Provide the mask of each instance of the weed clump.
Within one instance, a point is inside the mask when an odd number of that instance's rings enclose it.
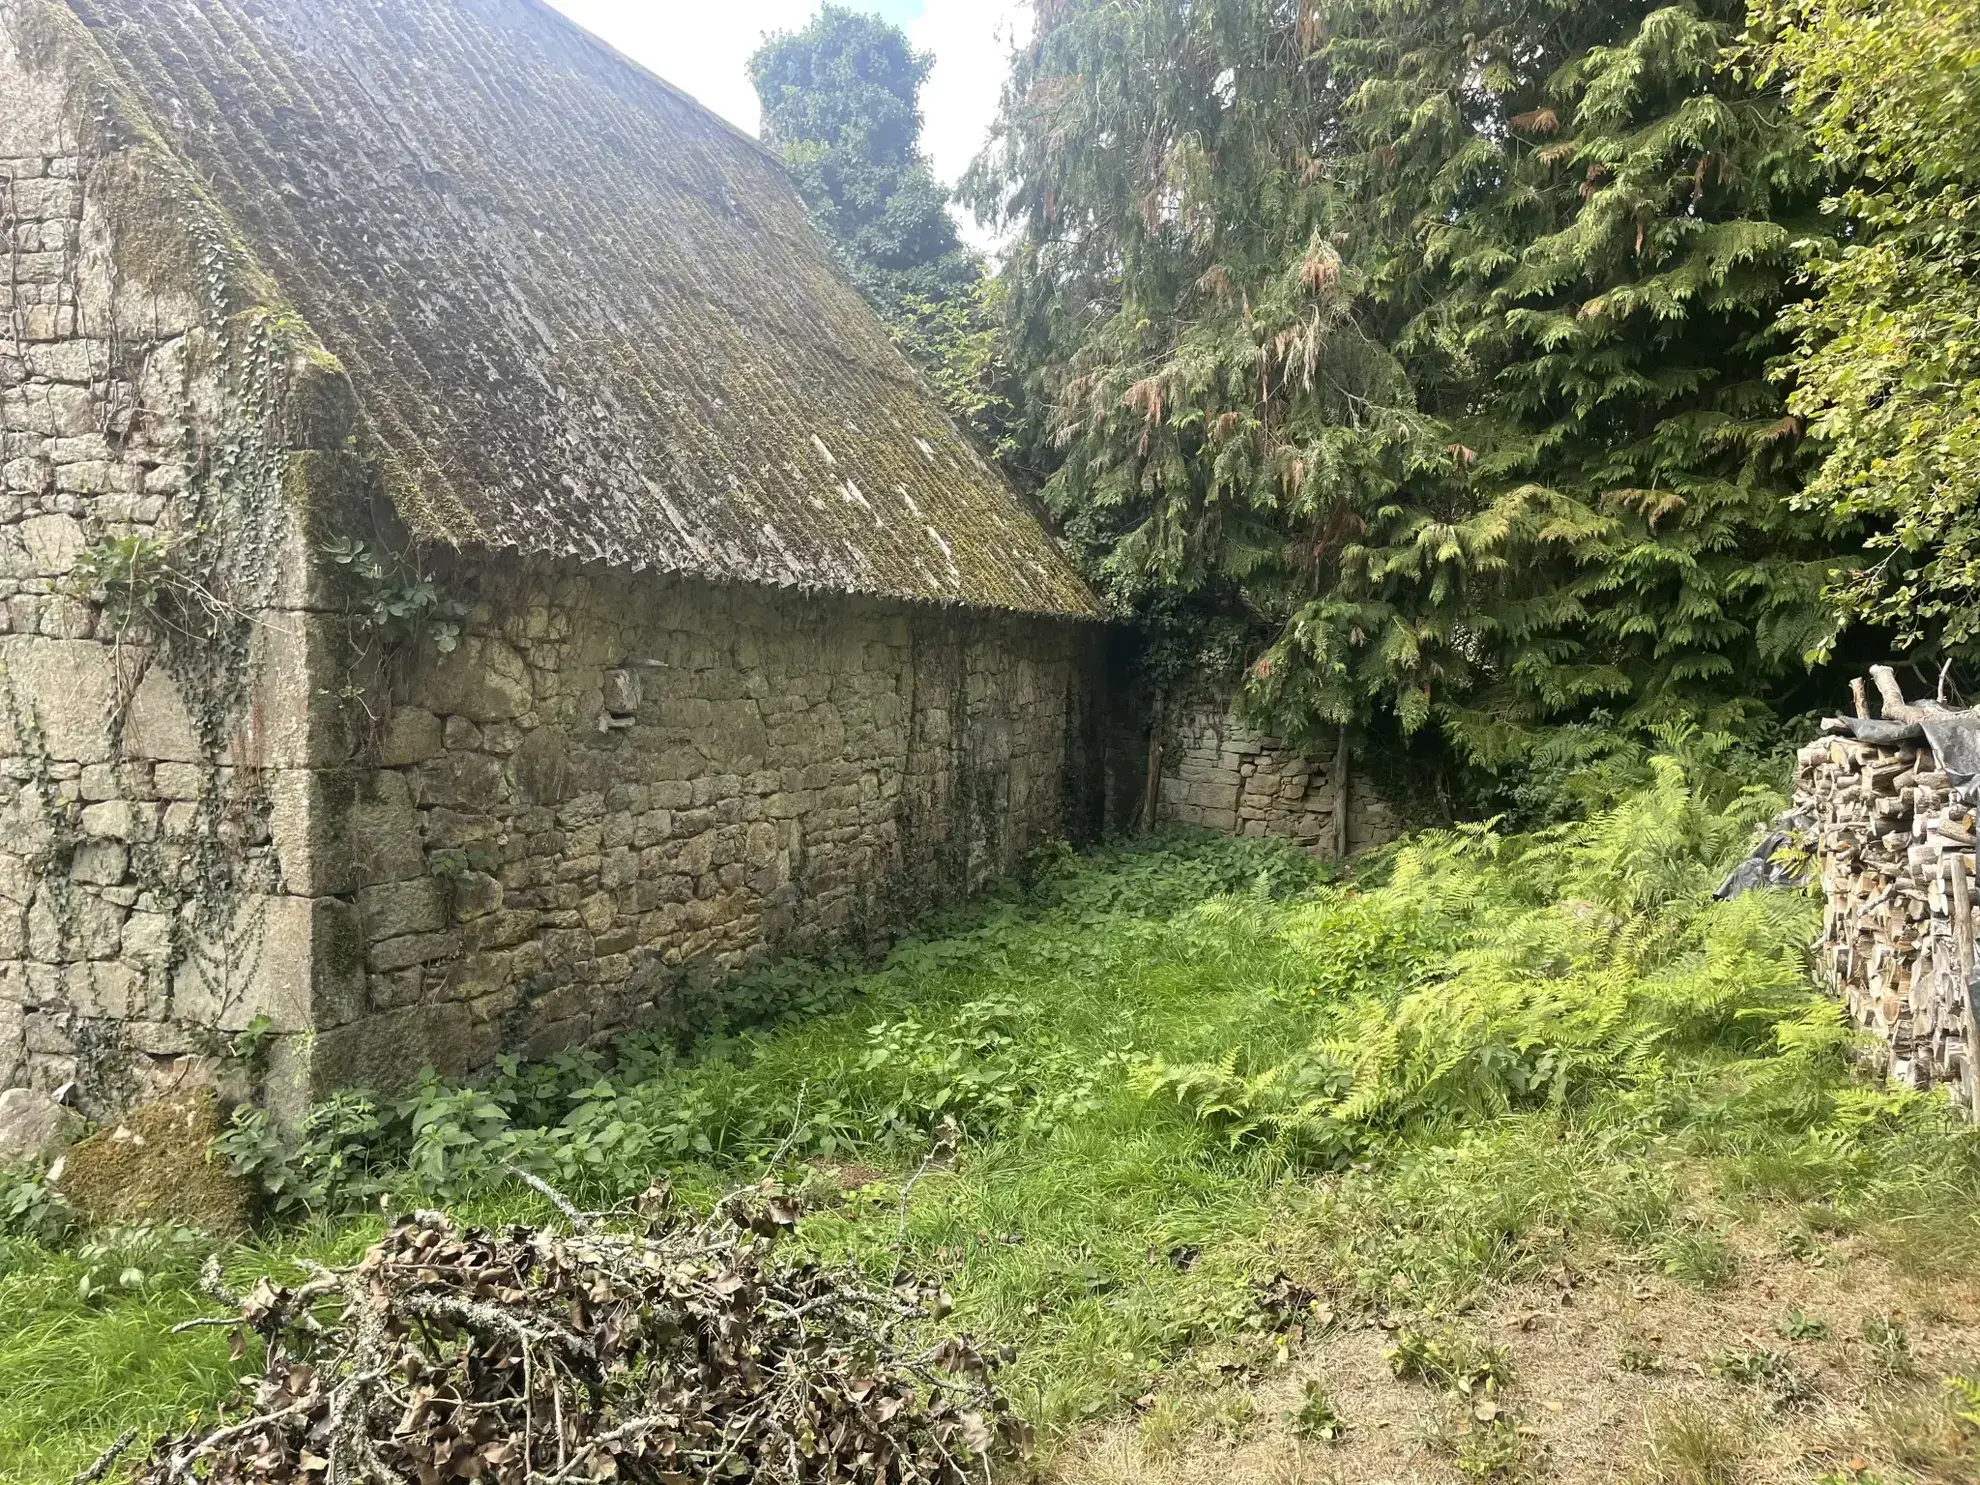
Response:
[[[1716,1233],[1701,1230],[1675,1233],[1664,1239],[1660,1249],[1661,1267],[1668,1276],[1705,1288],[1719,1287],[1730,1281],[1738,1272],[1738,1256],[1726,1241]]]
[[[1467,1480],[1519,1485],[1537,1478],[1536,1449],[1530,1439],[1509,1419],[1498,1417],[1458,1434],[1455,1461],[1460,1472]]]
[[[1290,1432],[1297,1438],[1336,1442],[1345,1436],[1348,1424],[1338,1411],[1326,1387],[1318,1379],[1309,1379],[1304,1383],[1300,1405],[1286,1414],[1285,1419]]]
[[[1646,1434],[1637,1462],[1627,1478],[1630,1485],[1734,1485],[1752,1448],[1752,1428],[1746,1420],[1726,1417],[1696,1405],[1683,1405],[1650,1414]]]
[[[1398,1332],[1394,1341],[1383,1353],[1398,1380],[1415,1381],[1468,1396],[1475,1394],[1490,1397],[1512,1385],[1514,1373],[1510,1357],[1503,1348],[1471,1339],[1448,1329],[1432,1333],[1407,1328]]]
[[[1762,1344],[1748,1348],[1723,1350],[1713,1357],[1712,1366],[1714,1374],[1740,1384],[1764,1387],[1777,1407],[1790,1408],[1814,1400],[1818,1395],[1813,1385],[1782,1353]]]
[[[1793,1341],[1813,1341],[1829,1339],[1833,1329],[1827,1321],[1807,1314],[1799,1308],[1791,1308],[1783,1317],[1777,1328],[1779,1334],[1785,1339]]]
[[[1917,1375],[1912,1351],[1910,1335],[1901,1312],[1887,1315],[1866,1316],[1860,1327],[1860,1335],[1867,1349],[1872,1372],[1884,1381],[1908,1379]]]

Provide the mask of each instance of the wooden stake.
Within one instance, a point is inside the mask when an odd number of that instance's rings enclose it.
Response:
[[[1162,738],[1165,707],[1162,698],[1158,697],[1154,710],[1145,780],[1141,826],[1143,833],[1151,833],[1156,829],[1162,764],[1165,750]]]
[[[1350,757],[1347,728],[1343,726],[1340,733],[1335,770],[1336,788],[1336,808],[1334,826],[1334,856],[1337,861],[1346,862],[1350,849],[1349,815],[1350,811]]]

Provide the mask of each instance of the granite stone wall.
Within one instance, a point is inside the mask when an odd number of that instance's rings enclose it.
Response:
[[[298,1034],[313,1024],[307,969],[321,937],[316,905],[286,887],[278,808],[317,747],[298,532],[285,496],[312,442],[305,429],[276,432],[277,385],[296,382],[247,299],[232,295],[224,252],[203,258],[198,205],[140,138],[114,128],[59,30],[35,29],[10,11],[0,26],[0,1087],[70,1088],[82,1109],[99,1115],[185,1081],[217,1076],[228,1034],[258,1025]]]
[[[1054,838],[1090,838],[1100,826],[1099,626],[493,558],[447,579],[477,600],[469,634],[450,655],[427,649],[396,683],[367,769],[352,776],[347,837],[365,842],[371,880],[351,895],[364,945],[358,1015],[316,1036],[312,1076],[318,1084],[401,1082],[424,1064],[462,1072],[511,1049],[532,1056],[606,1037],[775,954],[877,946],[919,912],[967,896]]]
[[[1227,705],[1197,704],[1180,716],[1164,746],[1157,819],[1238,835],[1289,838],[1317,857],[1336,857],[1340,841],[1337,823],[1342,806],[1338,757],[1312,758],[1239,720]],[[1402,832],[1392,809],[1373,791],[1356,779],[1350,766],[1347,793],[1346,843],[1350,854],[1392,841]]]

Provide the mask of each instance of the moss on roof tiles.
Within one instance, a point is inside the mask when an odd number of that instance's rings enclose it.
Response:
[[[865,305],[834,269],[779,165],[754,143],[534,0],[68,0],[172,147],[193,167],[265,269],[351,376],[403,518],[422,537],[746,581],[1094,617],[1099,605],[1029,508],[957,432]]]

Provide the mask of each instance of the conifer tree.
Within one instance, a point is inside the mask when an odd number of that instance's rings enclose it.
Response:
[[[1737,5],[1568,0],[1154,0],[1142,6],[1046,0],[975,188],[1022,232],[1010,279],[1037,430],[1061,461],[1047,490],[1090,566],[1123,605],[1148,616],[1221,614],[1249,637],[1249,700],[1268,721],[1297,736],[1388,708],[1410,729],[1436,721],[1476,760],[1513,757],[1550,724],[1609,708],[1633,726],[1689,716],[1729,729],[1792,683],[1833,632],[1822,591],[1847,543],[1788,504],[1804,457],[1800,429],[1768,372],[1783,348],[1775,326],[1824,187],[1813,150],[1778,106],[1721,67],[1742,21]]]

